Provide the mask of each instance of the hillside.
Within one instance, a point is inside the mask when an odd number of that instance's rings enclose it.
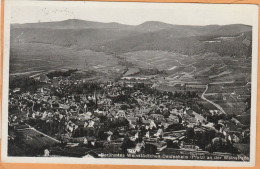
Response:
[[[118,29],[116,28],[126,29],[131,27],[133,27],[129,25],[125,25],[113,22],[109,23],[104,23],[91,21],[87,21],[76,19],[68,19],[68,20],[52,22],[42,22],[34,23],[18,24],[14,24],[13,23],[12,28],[34,28],[57,29],[99,29],[97,28],[106,29]]]
[[[175,25],[154,21],[150,21],[134,26],[125,25],[117,23],[105,23],[77,20],[73,19],[64,21],[54,22],[39,23],[17,24],[11,25],[10,72],[11,75],[25,75],[32,76],[54,70],[61,69],[79,69],[83,72],[94,72],[88,77],[94,79],[104,81],[117,79],[123,76],[156,76],[155,83],[159,83],[157,87],[172,90],[177,83],[189,83],[208,84],[209,87],[205,95],[206,98],[213,101],[218,104],[227,112],[231,112],[237,114],[243,114],[246,109],[244,101],[250,97],[250,86],[246,85],[251,79],[251,59],[252,27],[247,25],[238,24],[232,25],[217,25],[199,26]],[[200,94],[206,89],[192,89]],[[212,108],[212,105],[208,105],[208,108]]]
[[[251,43],[247,44],[243,42],[245,39],[251,41],[251,33],[245,33],[252,31],[250,26],[238,24],[236,25],[229,25],[219,26],[220,25],[198,26],[174,25],[153,21],[146,22],[136,26],[132,26],[115,23],[105,23],[77,20],[73,19],[64,21],[40,23],[17,24],[11,25],[11,43],[40,43],[51,44],[69,47],[73,46],[82,49],[88,49],[116,54],[134,51],[145,50],[158,50],[178,52],[184,54],[198,54],[208,52],[215,52],[223,56],[227,55],[238,56],[248,55],[249,48],[251,48]]]
[[[81,48],[89,48],[97,44],[104,43],[104,42],[118,39],[129,36],[134,33],[131,31],[123,31],[121,32],[117,30],[105,29],[79,29],[58,29],[38,28],[15,28],[11,30],[11,43],[15,44],[28,43],[39,43],[50,44],[68,47],[75,46]]]

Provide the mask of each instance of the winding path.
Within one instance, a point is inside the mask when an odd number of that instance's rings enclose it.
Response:
[[[202,93],[201,98],[206,101],[210,103],[219,109],[222,113],[226,114],[226,113],[221,106],[220,106],[212,101],[211,101],[204,97],[204,95],[208,89],[208,85],[206,85],[206,88],[204,92]]]

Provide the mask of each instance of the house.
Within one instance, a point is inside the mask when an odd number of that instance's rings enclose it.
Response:
[[[234,134],[233,133],[232,138],[233,142],[238,143],[240,140],[238,136]]]
[[[125,111],[121,110],[118,111],[116,116],[124,118],[126,117],[126,115]]]
[[[81,158],[98,158],[99,157],[98,153],[97,153],[93,151],[89,151],[86,155]]]
[[[127,117],[127,120],[129,121],[129,125],[130,124],[136,125],[138,120],[139,120],[139,118],[130,116],[131,117]]]
[[[178,114],[178,110],[175,108],[171,110],[170,113],[173,114],[177,115]]]
[[[15,88],[13,91],[13,93],[15,93],[20,92],[20,88]]]
[[[150,120],[150,126],[149,124],[150,129],[156,128],[156,125],[153,120]]]
[[[219,110],[209,110],[212,115],[219,114]]]
[[[137,143],[135,148],[136,152],[140,152],[143,147],[144,147],[144,143],[143,142],[141,143]]]
[[[219,145],[227,145],[227,143],[226,139],[218,137],[214,137],[216,138],[212,139],[212,142],[215,146],[216,144]],[[230,139],[231,139],[231,138],[230,137]]]
[[[201,115],[193,111],[193,113],[191,113],[195,116],[195,120],[196,118],[198,122],[203,122],[207,120]]]
[[[107,86],[110,87],[112,86],[112,82],[110,81],[108,81]]]
[[[42,74],[39,76],[39,81],[42,82],[43,82],[47,83],[49,80],[50,79],[46,76],[48,75]]]
[[[63,104],[59,104],[59,108],[62,109],[68,110],[70,107],[69,105]]]
[[[167,117],[167,121],[172,123],[175,124],[179,124],[180,121],[178,116],[171,114],[170,115],[168,119]]]
[[[162,121],[164,120],[164,116],[161,114],[151,114],[150,117],[154,118],[152,119],[159,121],[157,120]]]
[[[157,133],[154,134],[154,136],[158,137],[162,135],[163,135],[163,131],[160,127],[157,132]]]

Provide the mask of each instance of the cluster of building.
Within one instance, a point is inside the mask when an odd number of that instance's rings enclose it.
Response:
[[[218,145],[229,146],[239,142],[249,135],[248,131],[235,132],[230,130],[225,120],[220,118],[217,125],[209,121],[204,115],[194,111],[183,102],[168,95],[160,94],[145,89],[136,87],[134,82],[118,82],[98,83],[99,87],[102,91],[97,90],[87,93],[68,93],[68,86],[76,87],[87,82],[83,80],[71,80],[67,77],[55,77],[52,79],[42,76],[38,79],[43,85],[34,93],[27,92],[17,88],[10,90],[9,95],[9,128],[13,130],[21,129],[22,123],[27,127],[32,127],[41,132],[55,139],[59,140],[62,145],[71,151],[76,151],[75,147],[83,147],[93,151],[97,150],[97,153],[150,154],[156,154],[173,153],[178,151],[193,152],[208,152],[207,147]],[[208,132],[214,133],[209,142],[205,141],[205,145],[197,144],[198,141],[203,142],[197,135],[207,135]],[[45,150],[47,155],[54,154],[56,149]],[[209,114],[216,115],[218,112],[211,111]],[[62,93],[67,93],[64,95],[58,95]],[[151,86],[144,86],[151,89]],[[217,152],[221,150],[213,150]]]

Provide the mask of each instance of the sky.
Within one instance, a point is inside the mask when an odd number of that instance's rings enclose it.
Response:
[[[147,21],[159,21],[172,24],[185,25],[209,25],[216,24],[220,25],[233,24],[242,24],[253,25],[253,22],[258,13],[256,5],[222,4],[194,4],[172,3],[149,3],[103,2],[84,2],[80,1],[70,2],[53,2],[48,1],[44,2],[37,1],[31,2],[27,2],[15,3],[11,8],[11,23],[28,23],[43,22],[60,21],[68,19],[79,19],[91,21],[106,22],[116,22],[131,25],[137,25]]]

